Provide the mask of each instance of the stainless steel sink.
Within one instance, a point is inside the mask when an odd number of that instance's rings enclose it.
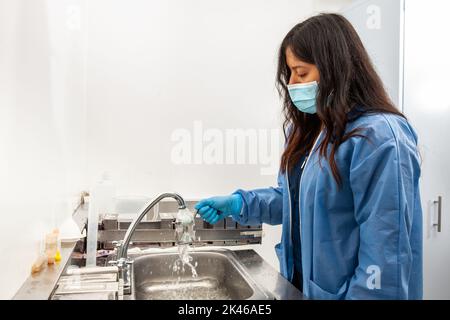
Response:
[[[132,280],[132,299],[143,300],[170,300],[174,299],[187,300],[217,300],[274,299],[269,292],[258,286],[238,260],[231,250],[223,249],[204,250],[197,249],[189,254],[193,257],[193,264],[197,263],[197,277],[193,277],[190,268],[186,266],[185,273],[173,271],[173,266],[178,257],[178,252],[153,253],[135,258],[133,265]]]

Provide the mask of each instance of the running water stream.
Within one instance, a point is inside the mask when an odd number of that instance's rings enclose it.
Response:
[[[195,241],[195,234],[194,227],[195,221],[193,213],[187,209],[179,209],[176,219],[176,236],[178,248],[178,259],[174,262],[173,267],[173,271],[178,274],[178,281],[181,279],[180,270],[183,275],[185,272],[185,265],[191,268],[192,276],[194,279],[198,276],[196,271],[197,263],[192,264],[193,260],[189,253],[190,249],[190,245]]]
[[[199,299],[204,300],[219,299],[221,300],[230,299],[230,296],[226,289],[220,286],[217,280],[210,277],[199,277],[196,270],[197,263],[190,254],[192,249],[191,245],[195,240],[195,233],[194,229],[195,221],[195,215],[187,209],[183,209],[178,211],[175,224],[175,228],[178,251],[178,256],[172,265],[168,266],[171,269],[173,280],[166,282],[153,298],[166,300],[170,300],[174,299],[179,300],[194,300]],[[185,273],[191,271],[191,278]]]

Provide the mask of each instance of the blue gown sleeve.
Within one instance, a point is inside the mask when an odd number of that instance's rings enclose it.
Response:
[[[415,192],[415,184],[418,180],[417,173],[420,168],[415,147],[406,143],[398,143],[395,137],[377,145],[367,141],[355,147],[350,164],[350,185],[352,189],[354,200],[354,212],[356,221],[359,226],[360,245],[358,255],[358,264],[349,283],[345,299],[408,299],[408,285],[412,264],[412,251],[410,238],[413,217]]]
[[[242,225],[258,225],[262,223],[273,225],[278,225],[282,223],[283,184],[281,172],[278,175],[278,187],[273,187],[258,189],[247,191],[240,189],[234,192],[234,194],[240,194],[243,199],[243,206],[239,217],[233,217],[233,219]]]

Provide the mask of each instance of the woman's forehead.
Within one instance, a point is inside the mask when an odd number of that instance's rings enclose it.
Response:
[[[286,56],[286,62],[290,68],[308,68],[312,66],[312,65],[303,61],[296,56],[290,47],[287,47],[286,50],[285,54]]]

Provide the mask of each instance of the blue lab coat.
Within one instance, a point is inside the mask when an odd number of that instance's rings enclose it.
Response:
[[[404,118],[390,114],[364,114],[346,125],[347,132],[356,128],[363,128],[362,133],[368,138],[352,137],[339,147],[335,157],[342,180],[342,187],[336,184],[328,162],[323,158],[319,161],[318,149],[313,150],[304,168],[297,165],[295,170],[289,174],[278,173],[278,187],[260,189],[248,191],[239,189],[235,192],[242,195],[244,202],[240,217],[233,218],[243,225],[256,225],[262,223],[273,225],[282,224],[282,240],[274,247],[280,262],[280,273],[291,282],[294,270],[294,256],[300,259],[303,281],[303,293],[310,299],[422,299],[422,213],[419,190],[420,160],[417,148],[417,134]],[[298,206],[300,210],[299,243],[294,243],[292,235],[292,219],[294,202],[288,186],[292,175],[300,175]],[[319,144],[324,136],[323,131],[317,140]],[[293,255],[295,250],[301,250],[301,254]]]

